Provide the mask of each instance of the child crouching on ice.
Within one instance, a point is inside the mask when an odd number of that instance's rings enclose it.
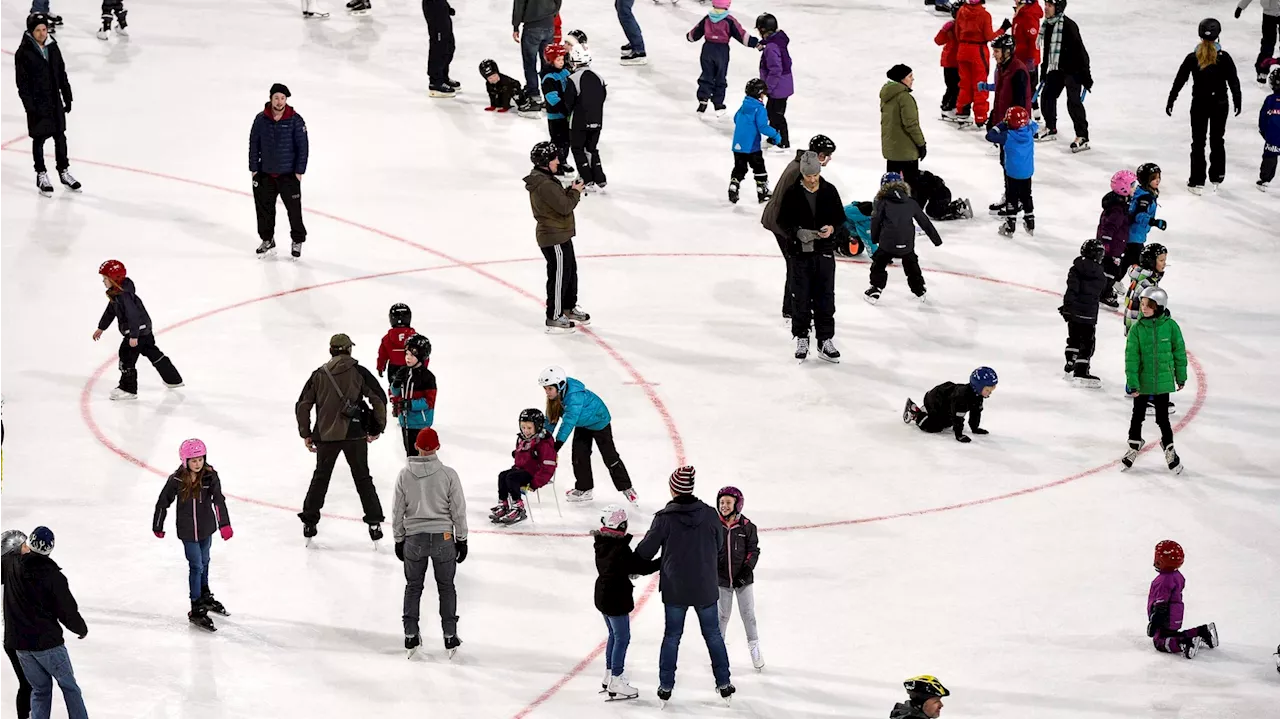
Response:
[[[1159,651],[1169,653],[1181,653],[1188,659],[1193,658],[1202,646],[1212,649],[1219,645],[1218,634],[1214,623],[1205,624],[1189,630],[1181,630],[1184,613],[1182,594],[1185,584],[1185,579],[1179,570],[1184,561],[1184,550],[1175,540],[1162,540],[1155,546],[1154,566],[1159,573],[1150,586],[1147,604],[1148,623],[1147,636],[1152,638],[1155,648]]]
[[[486,82],[486,89],[489,99],[489,104],[485,111],[508,112],[514,105],[520,113],[532,113],[537,111],[536,107],[529,99],[523,89],[521,82],[500,72],[496,61],[487,58],[479,64],[479,72]]]
[[[720,630],[723,637],[731,617],[735,593],[746,633],[753,666],[761,670],[765,664],[760,650],[754,607],[754,571],[759,555],[757,527],[741,513],[745,503],[742,491],[729,485],[717,492],[717,508],[727,535],[726,542],[720,545],[718,557],[719,590],[718,611]]]
[[[745,178],[748,166],[753,170],[759,203],[767,202],[771,195],[768,184],[768,176],[762,152],[760,137],[763,134],[776,143],[782,138],[779,132],[769,124],[768,112],[764,103],[767,98],[767,87],[764,80],[755,77],[746,84],[744,101],[734,118],[735,127],[732,147],[734,162],[728,194],[731,203],[738,203],[740,182]]]
[[[636,556],[630,544],[633,536],[627,533],[628,515],[625,509],[617,505],[610,505],[601,512],[601,528],[593,531],[596,566],[599,574],[595,584],[594,597],[595,606],[602,614],[608,628],[608,639],[605,652],[606,672],[602,684],[602,690],[608,693],[608,700],[633,699],[638,696],[638,690],[631,686],[624,672],[626,655],[630,640],[630,614],[634,609],[632,576],[652,574],[660,569],[660,560],[645,560]]]
[[[904,410],[903,423],[915,423],[921,431],[936,434],[948,428],[953,429],[956,440],[962,443],[972,442],[971,437],[963,432],[965,418],[968,414],[970,430],[977,435],[987,435],[989,431],[980,427],[984,400],[990,397],[999,382],[996,372],[991,367],[979,367],[972,372],[967,384],[943,382],[926,393],[923,407],[918,406],[908,397]]]
[[[517,523],[527,518],[527,509],[521,493],[524,486],[536,491],[549,483],[557,468],[557,455],[553,440],[546,430],[546,418],[541,410],[531,408],[521,411],[519,418],[519,431],[515,448],[512,453],[514,463],[512,467],[500,473],[498,479],[499,504],[491,508],[490,519],[495,523],[508,525]]]

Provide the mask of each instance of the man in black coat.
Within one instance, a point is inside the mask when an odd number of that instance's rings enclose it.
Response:
[[[1038,136],[1038,140],[1055,140],[1057,133],[1057,100],[1065,89],[1067,93],[1067,109],[1073,123],[1076,139],[1072,144],[1073,151],[1088,149],[1089,131],[1086,112],[1083,102],[1085,93],[1092,90],[1093,83],[1088,52],[1084,46],[1077,23],[1064,15],[1068,0],[1048,0],[1045,5],[1045,19],[1041,32],[1043,46],[1041,72],[1042,82],[1040,105],[1045,121],[1045,127]]]
[[[873,305],[878,301],[887,282],[886,266],[894,259],[900,259],[911,292],[923,302],[927,291],[915,250],[915,229],[917,222],[937,247],[943,244],[937,230],[919,205],[911,196],[911,190],[898,173],[887,173],[882,179],[882,186],[875,198],[870,230],[872,242],[878,246],[871,259],[870,287],[865,293],[866,300]]]
[[[1084,243],[1067,276],[1067,286],[1059,312],[1068,325],[1068,336],[1066,344],[1064,373],[1069,377],[1074,375],[1074,383],[1078,386],[1097,389],[1102,387],[1100,379],[1090,373],[1090,362],[1095,349],[1096,327],[1101,297],[1111,283],[1102,266],[1106,249],[1100,240],[1090,239]]]
[[[277,196],[283,202],[289,219],[292,257],[300,257],[302,245],[306,239],[306,229],[303,223],[300,182],[306,170],[309,157],[309,141],[305,121],[288,102],[291,93],[283,83],[274,83],[270,89],[269,100],[254,119],[249,140],[248,162],[253,184],[258,234],[262,241],[255,254],[260,257],[273,255],[276,245],[274,238]]]
[[[15,53],[16,84],[27,118],[28,132],[33,141],[32,150],[39,191],[47,196],[54,191],[48,177],[43,151],[45,140],[52,137],[54,141],[57,170],[62,184],[72,191],[80,191],[81,185],[68,171],[69,165],[66,135],[66,115],[71,111],[72,93],[59,46],[48,31],[49,20],[44,14],[36,13],[27,17],[27,29],[20,46]]]
[[[455,39],[452,20],[455,12],[447,0],[422,0],[422,10],[428,27],[429,39],[427,68],[429,83],[429,92],[432,97],[453,97],[461,83],[455,83],[450,77],[449,68],[455,53]]]

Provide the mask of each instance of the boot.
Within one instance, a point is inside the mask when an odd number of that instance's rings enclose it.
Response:
[[[268,256],[273,256],[277,244],[272,240],[263,240],[262,242],[255,251],[256,255],[260,258],[264,258]]]
[[[1077,360],[1074,367],[1073,380],[1075,386],[1084,388],[1095,389],[1102,389],[1102,384],[1100,379],[1089,372],[1089,360]]]
[[[108,40],[113,18],[111,14],[105,12],[101,17],[102,24],[100,29],[96,33],[97,38],[101,40]]]
[[[1024,228],[1028,235],[1034,236],[1035,230],[1035,217],[1033,213],[1028,213],[1023,216],[1023,222]]]
[[[735,204],[739,201],[740,195],[740,184],[738,179],[731,179],[728,191],[728,198],[731,203]]]
[[[514,506],[504,515],[497,522],[503,525],[510,525],[518,523],[528,518],[528,516],[524,502],[522,500],[516,502]]]
[[[37,186],[40,193],[46,197],[53,196],[54,188],[49,179],[47,172],[37,172]]]
[[[510,503],[506,500],[501,500],[498,504],[490,508],[490,512],[489,516],[490,520],[495,522],[509,511],[510,507]]]
[[[1215,622],[1197,627],[1198,635],[1204,639],[1206,645],[1209,649],[1213,649],[1219,647],[1219,640]]]
[[[628,678],[623,675],[616,675],[611,677],[606,690],[609,696],[609,701],[634,699],[638,697],[638,690],[629,684]]]
[[[575,322],[568,320],[563,314],[555,318],[551,319],[545,321],[547,334],[562,334],[574,332],[576,328]]]
[[[922,410],[908,397],[904,409],[903,420],[906,425],[917,421],[918,415]]]
[[[874,287],[870,287],[864,294],[864,299],[870,304],[875,305],[881,297],[881,289]]]
[[[1001,236],[1010,237],[1016,232],[1016,217],[1006,217],[998,231]]]
[[[1188,640],[1183,650],[1183,654],[1185,658],[1190,659],[1194,658],[1200,649],[1204,644],[1204,639],[1199,636],[1195,636]]]
[[[60,182],[69,190],[75,192],[80,192],[82,188],[81,183],[74,178],[67,169],[59,172]]]
[[[755,181],[757,192],[758,203],[764,204],[771,198],[771,193],[768,184],[767,175],[763,178],[756,176]]]
[[[1121,461],[1123,466],[1123,471],[1130,469],[1134,464],[1143,445],[1143,441],[1140,439],[1136,440],[1128,440],[1129,447]]]
[[[796,340],[795,358],[802,362],[806,359],[809,353],[809,349],[810,341],[808,337],[797,337]]]
[[[1176,475],[1181,474],[1183,470],[1183,466],[1173,444],[1164,445],[1164,454],[1166,461],[1169,470]]]

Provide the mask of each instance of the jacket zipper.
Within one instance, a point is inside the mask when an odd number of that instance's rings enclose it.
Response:
[[[732,544],[731,540],[732,536],[732,530],[735,525],[726,525],[727,530],[726,535],[726,564],[728,573],[730,589],[733,588],[732,560]]]

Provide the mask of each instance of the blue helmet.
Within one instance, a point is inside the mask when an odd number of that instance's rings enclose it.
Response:
[[[992,368],[983,366],[976,369],[970,374],[970,385],[975,393],[980,393],[985,387],[995,387],[998,383],[998,378],[996,373]]]
[[[896,172],[888,172],[883,175],[881,179],[881,186],[893,182],[900,182],[904,179],[902,173],[894,171]]]

